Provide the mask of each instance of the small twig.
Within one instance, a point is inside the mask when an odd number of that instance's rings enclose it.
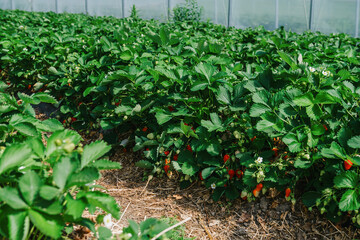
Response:
[[[152,179],[153,178],[151,174],[148,178],[147,182],[145,186],[141,192],[140,195],[141,196],[147,187],[149,183]]]
[[[342,235],[344,234],[347,238],[350,238],[346,233],[339,230],[332,222],[328,220],[328,223],[329,221],[331,225]]]
[[[126,212],[128,208],[131,203],[130,201],[127,206],[119,219],[114,225],[119,226],[117,227],[121,227],[117,224],[119,224]]]
[[[204,229],[208,236],[210,240],[213,240],[213,238],[209,230],[205,225],[201,217],[201,215],[199,219],[200,221],[199,222],[200,224]]]
[[[188,221],[192,218],[190,217],[188,217],[188,218],[168,228],[164,230],[151,239],[151,240],[155,240],[167,232]]]

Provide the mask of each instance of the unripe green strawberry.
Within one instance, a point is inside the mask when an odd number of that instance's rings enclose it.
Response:
[[[190,178],[190,176],[189,175],[185,175],[185,178],[184,178],[187,182]]]
[[[327,211],[326,210],[323,206],[320,210],[320,213],[323,214]]]
[[[78,147],[77,150],[79,154],[82,154],[83,152],[83,148],[82,147]]]
[[[55,142],[56,147],[57,146],[61,146],[62,145],[62,141],[60,139],[56,139]]]
[[[76,147],[74,143],[68,143],[64,145],[63,148],[67,153],[71,153],[75,148]]]
[[[155,138],[153,137],[155,137],[153,133],[149,133],[148,135],[147,133],[147,138],[151,140]]]
[[[128,118],[129,117],[125,115],[123,118],[123,120],[127,120]]]
[[[293,205],[297,204],[296,203],[296,199],[295,198],[291,199],[292,206]]]

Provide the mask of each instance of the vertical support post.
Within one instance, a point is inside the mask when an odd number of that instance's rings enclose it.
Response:
[[[124,0],[120,0],[122,1],[122,18],[125,18],[125,5]]]
[[[227,23],[229,29],[230,26],[231,17],[232,9],[232,0],[228,0],[228,18],[227,21],[228,19]]]
[[[167,0],[167,20],[170,21],[171,7],[171,0]]]
[[[310,0],[310,9],[309,24],[309,30],[312,31],[313,25],[313,21],[312,23],[313,19],[313,0]]]
[[[215,9],[215,23],[218,24],[218,1],[216,0],[214,1],[215,7],[214,5]]]
[[[279,0],[275,0],[275,29],[279,28]]]
[[[85,0],[85,13],[88,14],[88,0]]]
[[[11,0],[11,8],[13,11],[15,7],[14,6],[14,0]]]
[[[30,5],[31,3],[30,7],[30,11],[33,12],[33,0],[30,0]]]
[[[58,0],[55,0],[55,12],[58,13]]]
[[[359,17],[360,13],[360,0],[357,0],[356,13],[356,20],[355,29],[356,27],[355,32],[355,37],[358,38],[359,36],[359,19],[360,15]]]

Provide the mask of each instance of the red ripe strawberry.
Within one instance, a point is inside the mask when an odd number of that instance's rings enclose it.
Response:
[[[147,148],[146,147],[146,151],[149,151],[151,149]]]
[[[230,156],[227,154],[226,155],[225,154],[223,158],[224,164],[230,159]]]
[[[29,83],[28,88],[28,89],[32,89],[30,88],[32,87]]]
[[[257,184],[256,189],[256,190],[261,191],[263,187],[263,185],[264,184],[261,183]]]
[[[7,85],[10,85],[12,83],[8,82],[7,81]]]
[[[227,184],[224,184],[224,187],[227,187]]]
[[[238,179],[242,178],[243,174],[243,173],[239,168],[238,171],[237,169],[235,173]]]
[[[199,172],[199,177],[202,182],[204,180],[202,176],[202,172]]]
[[[120,102],[116,102],[115,105],[115,106],[119,106],[120,104]]]
[[[229,172],[228,173],[230,177],[230,180],[234,177],[235,173],[236,172],[232,169],[231,169],[227,171]]]
[[[353,163],[352,164],[351,160],[348,159],[344,161],[344,166],[345,170],[348,170],[352,167]]]
[[[289,197],[291,193],[291,189],[289,188],[288,187],[285,191],[285,197],[288,198]]]
[[[327,126],[324,124],[323,126],[326,132],[328,130]]]
[[[173,106],[168,106],[168,108],[170,112],[174,111],[174,110]]]
[[[260,192],[260,190],[258,190],[257,188],[253,190],[253,195],[256,197],[258,197]]]
[[[170,153],[170,151],[164,151],[164,153],[167,157]]]
[[[66,119],[64,119],[62,123],[65,124],[66,123]]]
[[[191,152],[193,151],[190,145],[187,145],[186,149]]]
[[[286,155],[282,158],[285,160],[288,159],[288,155]]]
[[[141,130],[144,132],[145,132],[149,129],[146,127],[145,127]]]
[[[77,120],[77,118],[73,117],[71,117],[71,122],[73,122]]]
[[[252,143],[256,138],[256,136],[255,136],[249,140],[251,140]]]
[[[164,171],[167,173],[169,172],[167,171],[171,168],[170,167],[169,165],[165,165],[164,167]]]
[[[272,151],[274,151],[274,156],[277,157],[278,155],[278,149],[277,148],[273,148]]]
[[[77,105],[80,106],[84,103],[82,102],[81,102]]]
[[[177,161],[178,159],[178,154],[177,154],[173,156],[174,161]]]
[[[184,125],[189,126],[189,124],[184,122]]]

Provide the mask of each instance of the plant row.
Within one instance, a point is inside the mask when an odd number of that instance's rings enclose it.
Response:
[[[91,128],[116,131],[120,133],[131,132],[130,142],[134,151],[141,151],[143,159],[136,164],[149,170],[147,175],[164,174],[170,177],[180,174],[181,187],[186,187],[196,180],[202,181],[213,193],[214,201],[224,196],[230,200],[240,197],[251,201],[271,187],[283,192],[285,197],[295,203],[295,190],[301,193],[304,204],[311,209],[315,206],[331,220],[338,221],[349,214],[355,224],[360,223],[359,155],[360,141],[359,102],[360,96],[359,73],[359,51],[356,39],[343,34],[329,36],[318,33],[307,32],[300,34],[285,31],[281,28],[270,33],[262,28],[240,30],[206,23],[159,23],[155,21],[144,21],[136,18],[118,19],[109,17],[97,18],[81,15],[3,11],[0,20],[3,27],[0,35],[2,80],[9,85],[8,91],[49,92],[59,100],[60,106],[59,118],[78,130]],[[110,143],[117,144],[123,139],[117,139],[113,136]]]

